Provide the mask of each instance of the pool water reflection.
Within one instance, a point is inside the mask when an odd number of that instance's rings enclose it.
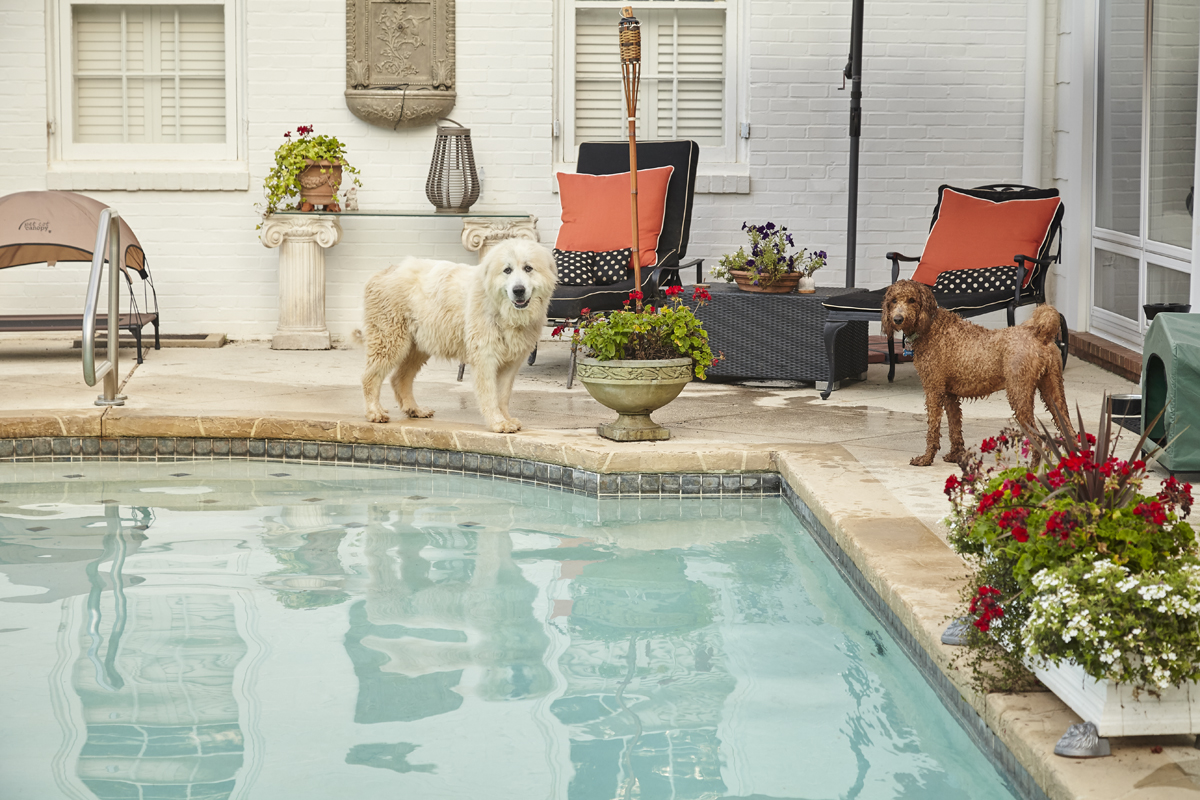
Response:
[[[478,798],[1012,798],[1011,792],[779,499],[601,501],[483,479],[274,463],[182,462],[0,465],[0,668],[10,700],[0,720],[0,795],[10,797],[149,798],[324,798],[341,795]]]

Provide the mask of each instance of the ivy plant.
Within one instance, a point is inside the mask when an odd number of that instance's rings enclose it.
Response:
[[[297,128],[297,136],[294,140],[290,130],[284,134],[285,142],[275,150],[275,163],[264,182],[264,194],[266,201],[264,217],[274,213],[291,198],[300,198],[302,192],[297,176],[311,165],[323,161],[341,165],[343,178],[348,174],[353,176],[353,185],[360,186],[359,171],[347,162],[344,144],[334,136],[313,135],[313,126],[302,125]],[[340,183],[334,187],[333,203],[338,203],[337,193]]]

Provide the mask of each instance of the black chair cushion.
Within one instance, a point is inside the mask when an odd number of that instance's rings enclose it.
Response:
[[[665,204],[664,221],[657,248],[657,266],[676,269],[686,250],[690,233],[691,214],[700,147],[693,140],[636,142],[638,170],[670,166],[675,168],[669,184]],[[629,172],[629,141],[610,142],[585,142],[580,144],[576,169],[580,174],[603,175]]]
[[[822,302],[823,306],[829,311],[881,312],[883,301],[887,288],[863,292],[848,292],[844,294],[836,295]]]
[[[1005,308],[1014,300],[1015,285],[1014,289],[961,293],[950,293],[934,291],[934,295],[940,307],[967,317],[974,316]],[[823,301],[822,305],[835,317],[837,312],[881,313],[883,302],[887,288],[863,292],[854,292],[835,296]]]
[[[602,286],[598,285],[574,286],[559,284],[556,288],[548,310],[548,318],[573,320],[579,318],[583,309],[608,311],[621,309],[629,294],[636,287],[631,272],[626,278],[616,283]],[[648,298],[654,297],[654,270],[648,269],[643,272],[642,292]]]

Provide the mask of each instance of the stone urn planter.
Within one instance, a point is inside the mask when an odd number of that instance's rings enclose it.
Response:
[[[589,357],[579,359],[577,376],[592,397],[602,404],[618,413],[617,421],[599,425],[597,431],[602,437],[616,441],[649,441],[670,439],[670,431],[651,421],[650,414],[675,399],[693,376],[693,363],[691,358],[683,358],[656,360],[618,360],[602,361]]]
[[[306,158],[309,166],[298,174],[297,180],[301,187],[301,199],[316,206],[325,206],[334,202],[333,197],[341,183],[342,175],[342,166],[340,162],[331,162],[327,160],[315,161]]]
[[[1181,734],[1200,734],[1200,685],[1193,682],[1161,690],[1158,698],[1143,690],[1134,698],[1133,686],[1092,679],[1079,665],[1065,662],[1057,666],[1049,665],[1045,668],[1027,664],[1042,683],[1084,720],[1094,724],[1100,736],[1135,736]]]
[[[751,272],[743,270],[730,270],[729,272],[733,277],[738,288],[743,291],[761,293],[790,293],[795,291],[802,275],[797,272],[785,273],[770,284],[761,284],[756,286],[752,282],[754,277]]]

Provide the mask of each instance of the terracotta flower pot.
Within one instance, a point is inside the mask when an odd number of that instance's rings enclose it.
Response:
[[[316,206],[325,206],[331,204],[342,179],[342,167],[341,163],[324,160],[317,162],[307,159],[309,166],[298,174],[297,180],[301,188],[301,199]]]
[[[577,377],[594,399],[619,414],[617,421],[598,426],[597,431],[602,437],[618,441],[664,440],[670,438],[670,431],[650,420],[650,413],[672,401],[693,378],[692,358],[683,358],[656,360],[619,360],[601,361],[586,356],[578,361]]]
[[[796,290],[801,274],[797,272],[785,273],[769,284],[761,280],[757,286],[752,283],[754,276],[751,272],[742,270],[730,270],[739,289],[750,292],[767,293],[790,293]]]

